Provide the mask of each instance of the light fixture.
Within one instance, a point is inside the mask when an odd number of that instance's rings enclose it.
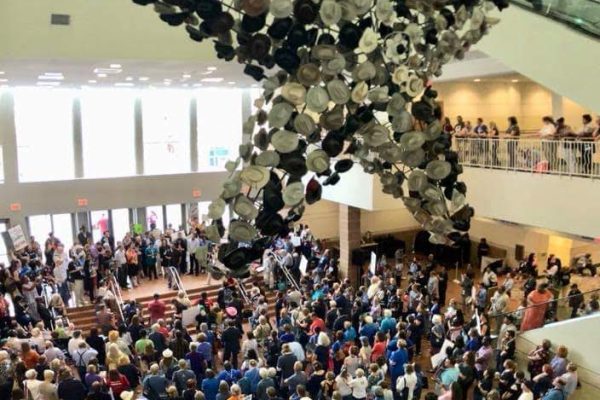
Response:
[[[476,82],[481,82],[481,79],[479,78],[477,78],[472,81]]]
[[[210,70],[212,71],[206,71],[201,73],[201,75],[210,75],[215,71]]]
[[[10,81],[8,79],[2,78],[1,80],[0,78],[0,83],[4,83]]]
[[[132,81],[133,79],[133,77],[129,77],[131,76],[127,77],[124,79],[127,81]]]
[[[109,68],[110,67],[112,69],[118,69],[122,68],[121,64],[110,64]]]
[[[46,86],[53,87],[58,86],[62,83],[54,81],[53,81],[40,81],[42,82],[37,82],[37,85],[40,86]]]
[[[183,85],[182,83],[182,87],[186,87],[185,88],[189,87],[189,84],[188,83],[184,83]]]
[[[47,74],[43,75],[39,75],[38,78],[40,80],[64,80],[64,76],[62,74],[50,75]]]
[[[97,77],[100,78],[106,78],[107,76],[108,75],[104,73],[101,73],[97,74]]]
[[[216,83],[221,82],[225,79],[221,77],[216,77],[214,78],[205,78],[201,79],[201,82],[210,83]]]
[[[233,81],[229,81],[228,84],[230,85],[234,85],[237,83]]]
[[[0,71],[0,75],[4,75],[5,73],[5,71]]]
[[[511,82],[513,83],[517,83],[520,81],[517,79],[512,79]]]
[[[206,68],[208,72],[209,71],[216,71],[217,69],[217,67],[211,66],[210,66]]]
[[[193,84],[193,87],[201,87],[204,85],[201,83],[197,83]]]
[[[88,83],[93,84],[97,83],[97,81],[95,80],[88,80]]]
[[[142,81],[149,81],[150,78],[148,77],[142,76],[144,77],[139,77],[139,79],[137,80]]]
[[[171,84],[171,82],[170,81],[166,81],[162,83],[166,86],[170,86]]]
[[[127,82],[118,82],[113,85],[116,87],[133,87],[134,85],[133,83]]]
[[[189,74],[183,74],[182,77],[183,79],[187,79],[191,78],[191,75]]]

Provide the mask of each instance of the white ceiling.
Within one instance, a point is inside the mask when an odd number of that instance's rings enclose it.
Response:
[[[243,65],[233,62],[222,62],[202,63],[187,61],[110,60],[37,59],[39,60],[0,60],[0,86],[33,86],[31,85],[70,87],[92,86],[105,87],[135,87],[139,88],[152,87],[187,88],[208,87],[235,87],[246,88],[258,86],[254,80],[243,73]],[[477,78],[510,74],[515,72],[478,50],[468,52],[464,60],[452,62],[445,66],[443,76],[435,81],[471,80]],[[105,71],[106,76],[98,75]]]

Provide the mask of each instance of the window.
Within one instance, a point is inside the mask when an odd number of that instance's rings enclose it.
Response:
[[[144,152],[144,174],[149,175],[183,173],[190,172],[190,97],[186,92],[178,91],[161,90],[159,91],[148,91],[144,93],[142,100],[142,109]]]
[[[84,172],[85,178],[101,178],[131,176],[136,174],[136,168],[134,142],[134,99],[133,92],[126,90],[97,89],[99,90],[86,90],[82,92],[81,99],[82,125],[82,137]]]
[[[71,215],[69,214],[57,214],[52,216],[52,228],[55,237],[59,239],[64,245],[66,249],[70,249],[73,245],[73,238],[74,238],[72,226]]]
[[[102,210],[98,211],[91,211],[92,231],[92,235],[94,243],[99,242],[102,237],[104,232],[109,230],[109,226],[108,211],[106,210]]]
[[[151,228],[152,224],[154,224],[156,228],[163,232],[164,228],[163,206],[151,206],[146,208],[146,218],[147,222],[146,226],[149,231]]]
[[[15,122],[17,142],[17,153],[20,182],[28,182],[74,179],[73,121],[73,92],[65,90],[26,88],[21,88],[14,91],[15,101]]]
[[[223,169],[224,165],[227,160],[236,158],[238,154],[238,148],[241,143],[242,135],[242,91],[235,89],[208,89],[199,91],[197,96],[198,144],[198,164],[199,170],[216,170]]]
[[[28,218],[30,239],[34,238],[40,245],[42,249],[44,249],[44,245],[49,233],[52,232],[52,221],[50,215],[36,215],[34,216],[29,216]],[[61,237],[57,236],[59,239],[64,240]]]
[[[8,266],[9,261],[8,256],[8,252],[3,238],[1,234],[0,236],[0,263],[4,263],[6,267],[7,266]],[[5,233],[8,229],[7,223],[3,222],[0,222],[0,234]]]
[[[181,204],[171,204],[166,206],[167,224],[171,225],[173,230],[178,231],[180,230],[180,226],[183,225]]]
[[[115,241],[121,241],[125,237],[126,233],[130,232],[129,210],[125,208],[126,209],[115,209],[111,211],[113,233],[114,235]]]

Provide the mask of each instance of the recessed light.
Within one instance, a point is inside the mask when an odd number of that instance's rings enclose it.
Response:
[[[193,84],[193,87],[201,87],[204,85],[201,83],[197,83]]]
[[[520,82],[519,81],[518,79],[512,79],[511,82],[516,83]]]
[[[95,80],[88,80],[88,83],[93,84],[97,83],[97,81]]]
[[[216,77],[214,78],[205,78],[201,79],[201,82],[212,83],[216,83],[221,82],[225,79],[221,77]]]
[[[211,66],[210,66],[206,68],[208,72],[209,71],[213,71],[217,70],[217,67]]]
[[[55,86],[59,86],[60,84],[60,82],[48,81],[43,81],[41,82],[37,82],[37,85],[40,86],[50,86],[54,87]]]
[[[59,72],[45,72],[44,75],[47,76],[63,76],[63,73]]]
[[[171,82],[168,82],[166,81],[162,83],[166,86],[170,86],[171,84]]]
[[[41,75],[37,77],[40,80],[64,80],[64,76],[60,75]]]
[[[147,77],[143,76],[145,77],[139,77],[138,80],[141,81],[149,81],[149,79],[151,78]]]
[[[129,77],[131,76],[127,77],[124,79],[127,81],[132,81],[133,79],[133,77]]]
[[[134,85],[133,83],[125,82],[118,82],[113,85],[116,87],[133,87]]]
[[[122,68],[121,64],[110,64],[109,68],[110,67],[112,69],[118,69]]]
[[[182,77],[183,79],[187,79],[191,78],[191,75],[189,74],[183,74]]]
[[[4,75],[6,73],[4,71],[0,71],[0,75]]]
[[[229,81],[228,84],[230,85],[234,85],[237,83],[233,81]]]
[[[201,75],[210,75],[215,71],[204,71],[206,72],[202,72]]]
[[[476,82],[481,82],[481,79],[477,78],[472,81]]]
[[[97,77],[100,78],[106,78],[107,76],[108,75],[104,73],[101,73],[97,74]]]

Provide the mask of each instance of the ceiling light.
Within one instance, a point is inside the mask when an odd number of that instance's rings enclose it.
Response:
[[[38,79],[41,80],[64,80],[64,76],[62,74],[60,75],[42,75],[38,76]]]
[[[134,85],[133,83],[125,82],[118,82],[113,85],[116,87],[133,87]]]
[[[229,81],[228,84],[230,85],[234,85],[237,83],[233,81]]]
[[[220,77],[216,77],[214,78],[205,78],[201,79],[201,82],[212,83],[216,83],[221,82],[225,79]]]
[[[189,74],[183,74],[182,77],[183,79],[187,79],[191,78],[191,75]]]
[[[477,78],[472,81],[476,82],[481,82],[481,79]]]
[[[170,86],[171,84],[171,82],[168,82],[166,81],[162,83],[166,86]]]
[[[181,85],[183,86],[181,87],[187,87],[185,88],[189,87],[189,84],[185,83]]]
[[[520,82],[519,81],[518,79],[512,79],[511,82],[516,83]]]
[[[60,82],[49,81],[43,81],[41,82],[37,82],[37,85],[40,86],[50,86],[54,87],[55,86],[59,86],[60,84]]]
[[[122,68],[121,64],[110,64],[109,68],[110,67],[112,69],[118,69]]]
[[[217,69],[217,67],[211,66],[210,66],[206,68],[208,71],[216,71]]]
[[[97,77],[100,78],[106,78],[107,76],[108,75],[104,73],[101,73],[97,74]]]
[[[206,72],[202,72],[201,75],[209,75],[213,73],[215,71],[204,71]]]
[[[4,75],[6,73],[4,71],[0,71],[0,75]]]
[[[118,68],[96,68],[92,71],[96,74],[118,74],[122,72],[122,69]]]
[[[145,77],[139,77],[139,81],[149,81],[150,78],[148,77],[143,76]]]
[[[4,79],[0,79],[0,82],[4,83],[10,81],[8,79],[2,78]]]
[[[63,76],[63,73],[59,72],[45,72],[44,75],[49,76]]]
[[[97,81],[95,80],[88,80],[88,83],[93,84],[97,83]]]
[[[201,83],[197,83],[193,84],[193,87],[201,87],[204,85]]]
[[[132,81],[133,79],[133,77],[126,77],[125,80],[128,81]]]

